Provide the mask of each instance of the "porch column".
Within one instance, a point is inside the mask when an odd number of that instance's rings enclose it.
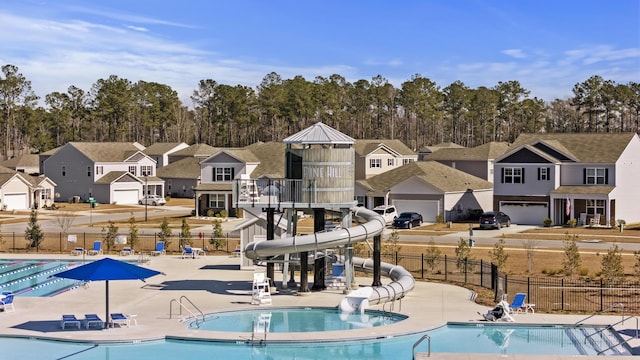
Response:
[[[605,204],[605,210],[606,226],[611,226],[610,222],[611,212],[611,200],[607,195],[607,198]]]

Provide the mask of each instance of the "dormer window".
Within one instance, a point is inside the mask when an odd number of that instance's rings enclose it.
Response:
[[[152,171],[153,167],[151,166],[141,166],[141,176],[151,176],[153,175]]]
[[[129,166],[128,170],[132,175],[136,176],[136,166]]]

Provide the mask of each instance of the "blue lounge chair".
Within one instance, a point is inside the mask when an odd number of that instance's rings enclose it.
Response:
[[[92,326],[93,326],[100,329],[104,328],[104,323],[97,314],[85,314],[85,325],[86,329],[88,329]]]
[[[1,296],[0,297],[0,308],[3,311],[7,312],[12,311],[10,312],[15,312],[15,309],[13,303],[14,299],[14,295],[12,292],[8,291],[9,292],[3,292]]]
[[[76,315],[62,315],[62,318],[60,323],[62,329],[66,329],[67,326],[74,326],[78,328],[79,330],[81,327],[81,322],[74,316]]]
[[[152,255],[162,255],[166,254],[165,247],[165,243],[162,241],[158,241],[160,242],[156,243],[156,247],[154,251],[152,251]]]
[[[197,254],[190,245],[186,245],[183,250],[182,254],[182,258],[196,258],[197,256]]]
[[[112,313],[111,315],[110,313],[111,320],[111,324],[112,328],[115,324],[118,324],[121,328],[121,326],[126,325],[128,328],[130,325],[130,318],[122,313]]]
[[[525,306],[526,294],[524,293],[517,293],[509,306],[509,312],[512,313],[517,313],[523,311],[525,311]]]
[[[102,247],[102,241],[95,241],[92,249],[88,250],[87,254],[90,255],[96,255],[103,254]]]

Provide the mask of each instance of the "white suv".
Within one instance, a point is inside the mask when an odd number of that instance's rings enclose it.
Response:
[[[386,225],[392,225],[394,220],[398,215],[396,207],[393,205],[382,205],[374,208],[373,211],[374,211],[379,214],[385,219]]]
[[[148,195],[140,199],[138,203],[141,205],[150,205],[154,206],[161,205],[165,205],[166,203],[165,199],[162,197],[158,195]]]

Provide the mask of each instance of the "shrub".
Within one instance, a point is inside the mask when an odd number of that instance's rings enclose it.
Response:
[[[576,227],[577,223],[577,219],[573,218],[567,221],[567,225],[569,225],[569,227],[574,228]]]
[[[549,227],[552,226],[553,222],[551,218],[546,217],[542,219],[542,221],[545,227]]]
[[[444,215],[442,214],[440,214],[436,216],[436,223],[444,223]]]

